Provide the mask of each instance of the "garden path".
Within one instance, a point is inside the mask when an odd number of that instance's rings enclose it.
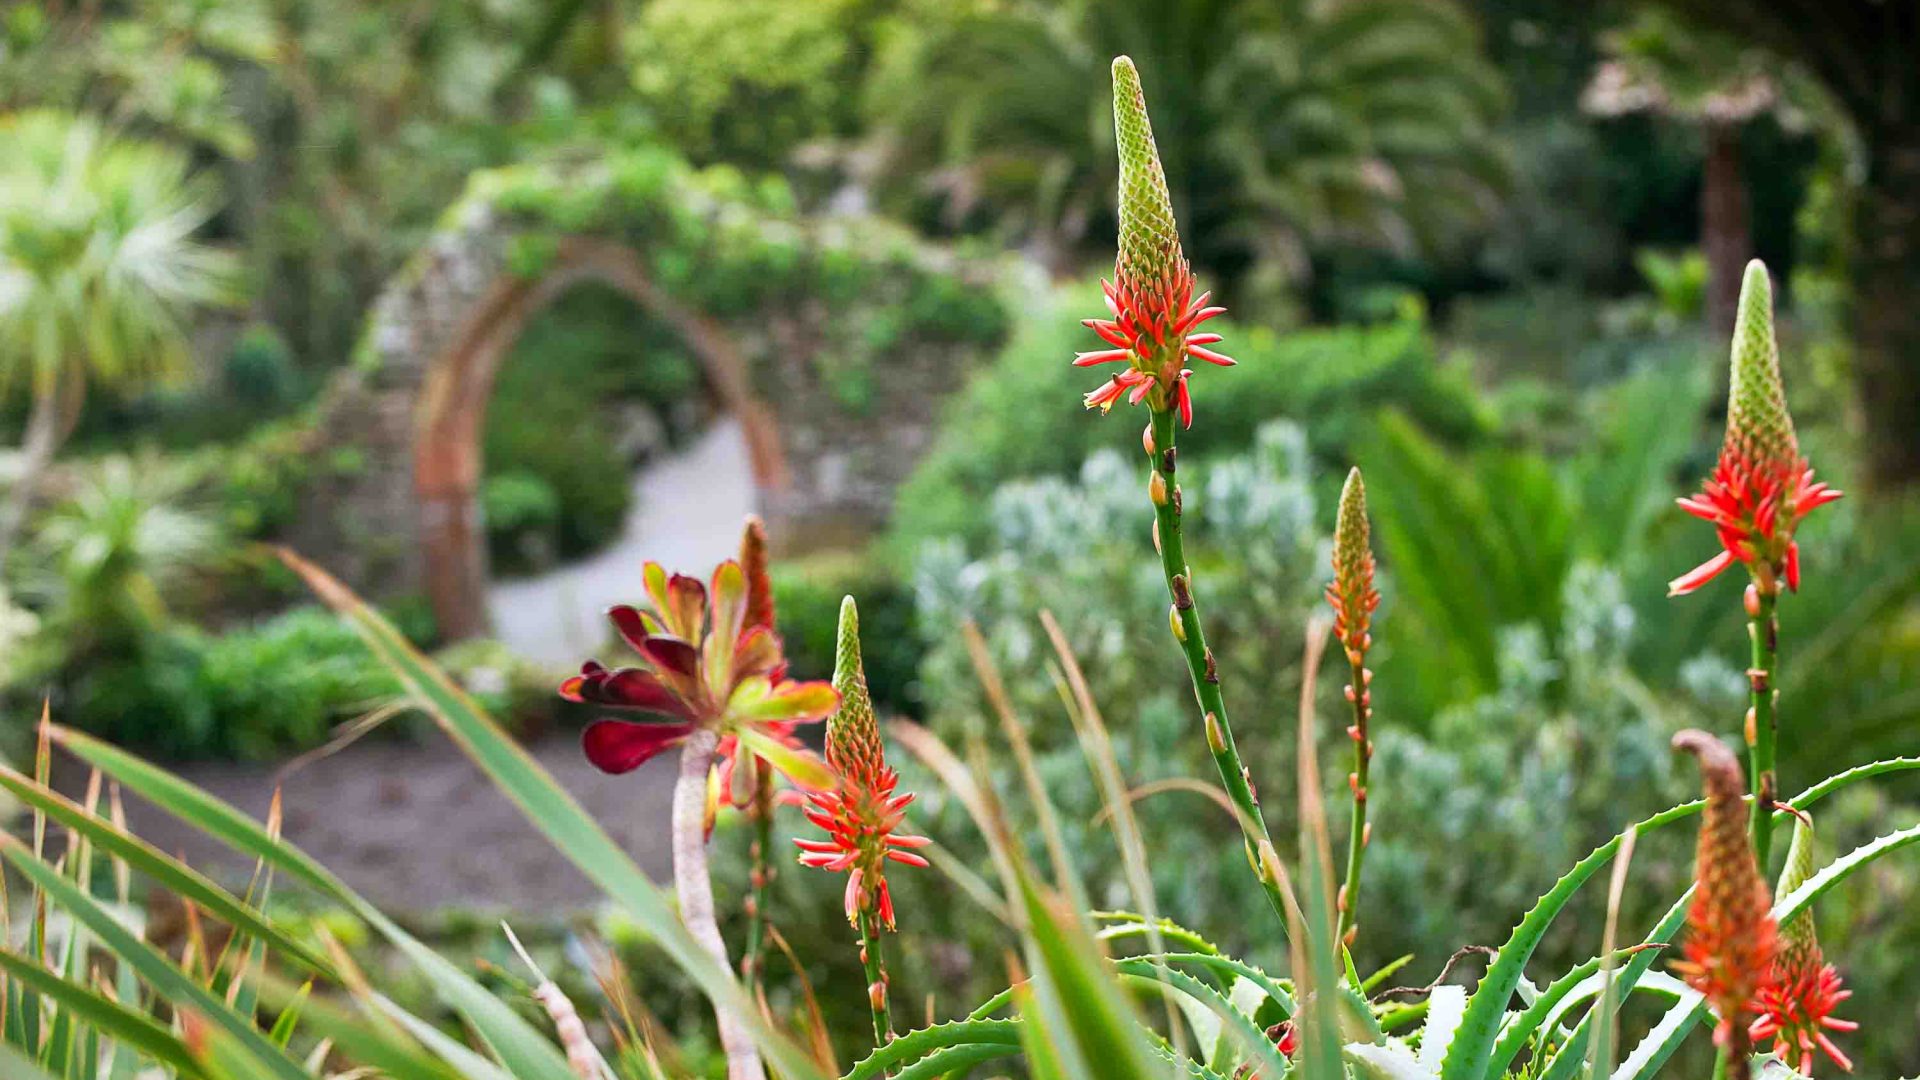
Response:
[[[284,836],[385,909],[417,915],[443,910],[511,911],[559,916],[596,907],[602,896],[453,745],[432,734],[418,745],[373,738],[305,766],[284,780]],[[584,760],[575,734],[559,733],[535,741],[528,749],[656,882],[670,879],[671,859],[667,836],[675,760],[666,754],[629,775],[602,775]],[[135,833],[220,880],[243,883],[253,864],[149,805],[129,799],[129,825]],[[275,782],[274,771],[256,764],[200,763],[179,768],[184,777],[253,816],[265,818]],[[57,778],[60,788],[77,792],[85,785],[76,768]]]
[[[617,542],[589,558],[531,577],[494,583],[489,589],[489,608],[495,636],[517,654],[547,666],[567,667],[600,650],[609,637],[603,613],[612,604],[640,600],[640,567],[650,558],[671,569],[704,575],[723,557],[737,549],[743,518],[754,510],[755,486],[745,433],[738,419],[723,415],[687,447],[639,471],[633,478],[635,500]]]

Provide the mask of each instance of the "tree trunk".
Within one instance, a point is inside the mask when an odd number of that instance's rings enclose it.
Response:
[[[1855,211],[1852,285],[1854,296],[1853,324],[1856,341],[1855,380],[1864,431],[1867,481],[1881,492],[1920,484],[1920,129],[1883,133],[1868,142],[1873,151]]]
[[[78,412],[71,402],[72,392],[67,386],[75,381],[71,379],[36,395],[23,440],[20,473],[0,506],[0,565],[4,564],[18,539],[40,485],[59,445],[71,431],[72,422],[69,418]]]
[[[1704,124],[1705,154],[1701,200],[1701,228],[1702,246],[1707,265],[1706,316],[1716,341],[1726,339],[1733,330],[1744,266],[1753,255],[1747,195],[1740,162],[1740,125],[1711,119]]]

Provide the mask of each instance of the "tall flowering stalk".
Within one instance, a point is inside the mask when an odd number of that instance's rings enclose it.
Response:
[[[892,1038],[887,976],[881,946],[881,932],[895,930],[895,911],[885,874],[888,861],[925,868],[928,860],[913,851],[930,843],[927,838],[900,832],[906,807],[915,799],[913,793],[897,794],[898,774],[887,762],[862,665],[855,600],[845,596],[840,613],[834,687],[840,696],[840,706],[827,721],[826,756],[838,779],[831,790],[808,793],[807,818],[829,834],[825,840],[797,839],[802,864],[849,874],[843,902],[849,922],[857,929],[877,1044],[883,1045]]]
[[[1856,1031],[1859,1024],[1833,1016],[1834,1009],[1850,997],[1836,968],[1824,960],[1810,909],[1794,916],[1780,931],[1780,950],[1767,983],[1759,993],[1750,1035],[1757,1042],[1773,1041],[1773,1052],[1803,1075],[1812,1075],[1817,1051],[1824,1053],[1845,1071],[1851,1071],[1851,1061],[1832,1040],[1828,1032]],[[1784,900],[1815,874],[1814,831],[1810,820],[1798,821],[1775,898]]]
[[[668,748],[680,747],[681,759],[672,802],[672,852],[681,917],[694,937],[724,967],[730,960],[716,920],[705,843],[722,793],[751,793],[770,763],[803,787],[820,788],[833,782],[827,766],[799,745],[797,726],[825,718],[839,701],[829,683],[789,681],[781,645],[770,626],[771,602],[737,561],[729,560],[715,570],[709,584],[647,562],[642,576],[650,607],[616,606],[608,612],[613,625],[641,659],[641,666],[609,669],[592,660],[559,688],[562,697],[648,718],[643,720],[604,719],[589,725],[582,738],[587,758],[606,773],[627,773]],[[717,1008],[716,1017],[731,1080],[760,1080],[766,1073],[748,1031],[729,1011]]]
[[[1768,273],[1758,259],[1746,267],[1733,337],[1726,434],[1716,467],[1699,494],[1678,500],[1682,509],[1714,525],[1722,548],[1714,557],[1670,583],[1670,596],[1693,592],[1736,563],[1746,566],[1752,579],[1745,596],[1750,638],[1750,707],[1745,720],[1754,795],[1751,822],[1760,866],[1769,864],[1772,813],[1777,792],[1776,772],[1778,624],[1776,611],[1782,585],[1797,592],[1800,578],[1800,556],[1795,534],[1800,522],[1814,509],[1840,498],[1842,493],[1814,479],[1814,471],[1800,453],[1781,378]]]
[[[1752,1037],[1748,1018],[1774,966],[1777,930],[1770,912],[1770,894],[1758,868],[1743,806],[1746,785],[1736,758],[1715,736],[1689,729],[1674,736],[1673,746],[1696,756],[1702,775],[1706,805],[1698,842],[1695,892],[1689,911],[1684,958],[1673,965],[1712,1007],[1719,1021],[1713,1038],[1721,1053],[1721,1067],[1715,1073],[1736,1080],[1748,1080],[1751,1071]]]
[[[1111,318],[1084,322],[1111,348],[1077,355],[1076,366],[1124,363],[1127,368],[1085,397],[1086,406],[1107,411],[1124,396],[1132,405],[1145,401],[1151,416],[1142,443],[1150,460],[1149,493],[1155,512],[1154,537],[1171,597],[1170,626],[1185,655],[1211,750],[1227,792],[1239,811],[1249,860],[1283,927],[1287,912],[1274,870],[1277,860],[1250,777],[1237,751],[1220,688],[1217,666],[1202,629],[1191,569],[1184,558],[1181,491],[1176,479],[1176,431],[1192,423],[1193,409],[1185,361],[1190,357],[1228,367],[1235,361],[1209,349],[1220,336],[1194,330],[1225,309],[1208,305],[1208,293],[1193,298],[1194,278],[1182,249],[1137,70],[1127,57],[1112,62],[1115,125],[1119,156],[1119,241],[1113,282],[1102,284]]]
[[[746,789],[746,812],[753,828],[749,854],[749,894],[745,902],[748,922],[742,953],[741,973],[754,986],[761,982],[768,916],[767,907],[775,870],[770,860],[774,806],[775,769],[762,757],[752,755],[752,774],[743,785],[715,783],[716,788],[724,787],[730,795],[736,787]],[[739,561],[748,587],[744,624],[749,628],[761,628],[771,633],[775,623],[775,608],[768,566],[767,544],[764,523],[756,516],[749,516],[743,534]]]
[[[1350,681],[1344,689],[1354,717],[1347,731],[1354,748],[1354,766],[1348,777],[1353,805],[1345,879],[1338,895],[1339,932],[1344,943],[1351,944],[1357,932],[1357,905],[1365,849],[1370,839],[1368,815],[1370,761],[1374,750],[1368,729],[1372,713],[1370,687],[1372,675],[1365,662],[1372,642],[1369,625],[1380,598],[1374,584],[1375,561],[1371,548],[1364,485],[1359,468],[1353,468],[1344,484],[1337,514],[1332,561],[1335,576],[1325,593],[1335,614],[1334,633],[1342,645],[1350,668]]]

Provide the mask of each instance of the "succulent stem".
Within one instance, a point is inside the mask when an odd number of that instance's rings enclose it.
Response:
[[[1153,502],[1163,570],[1175,608],[1175,617],[1185,636],[1175,635],[1185,657],[1198,703],[1206,721],[1207,738],[1225,789],[1238,811],[1249,859],[1285,934],[1287,910],[1267,852],[1274,850],[1264,817],[1234,739],[1221,692],[1215,660],[1207,646],[1189,569],[1184,556],[1181,504],[1173,472],[1178,419],[1172,406],[1155,401],[1151,411],[1153,481],[1172,492],[1171,496]]]
[[[706,847],[705,808],[708,780],[719,738],[711,729],[702,728],[691,733],[684,742],[672,802],[672,847],[675,883],[682,921],[696,940],[724,969],[730,966],[726,945],[717,925]],[[740,1018],[716,1002],[715,1013],[721,1045],[726,1056],[728,1080],[765,1080],[765,1071],[754,1042]]]
[[[873,906],[861,908],[858,920],[860,940],[860,953],[866,978],[875,1037],[875,1049],[883,1047],[894,1038],[891,1023],[888,978],[881,949],[881,937],[878,914]]]
[[[1750,752],[1750,770],[1753,782],[1752,825],[1756,861],[1763,875],[1768,872],[1772,829],[1772,814],[1778,790],[1775,768],[1777,728],[1776,685],[1779,628],[1777,616],[1778,588],[1749,587],[1746,600],[1751,648],[1749,671],[1750,703],[1746,734]]]

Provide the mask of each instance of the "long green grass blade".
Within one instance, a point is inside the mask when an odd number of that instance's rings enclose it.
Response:
[[[740,1018],[774,1066],[791,1080],[818,1080],[819,1069],[801,1047],[769,1025],[732,975],[701,948],[678,918],[668,897],[645,877],[633,860],[536,761],[504,733],[457,685],[420,653],[381,616],[323,570],[284,550],[281,558],[305,579],[310,588],[354,629],[436,723],[464,751],[553,843],[611,898],[623,906],[692,980],[714,1001]]]
[[[63,825],[87,837],[102,850],[144,874],[170,892],[201,907],[206,913],[246,934],[267,942],[271,947],[315,973],[332,979],[332,965],[310,948],[298,942],[257,913],[254,909],[203,875],[106,820],[0,764],[0,787]]]
[[[187,1076],[202,1075],[191,1053],[172,1033],[148,1016],[106,998],[95,991],[73,983],[12,953],[0,951],[0,970],[54,1002],[80,1022],[93,1026],[123,1045],[134,1049],[156,1062],[182,1071]]]
[[[6,1043],[0,1043],[0,1073],[10,1080],[55,1080],[52,1076],[46,1072],[30,1058],[12,1046]]]
[[[575,1080],[563,1057],[532,1025],[448,961],[434,952],[295,846],[272,837],[257,821],[174,775],[106,743],[74,731],[59,728],[55,735],[69,751],[110,775],[163,810],[241,852],[263,859],[339,902],[389,940],[423,972],[439,997],[463,1016],[520,1080]]]
[[[229,1034],[261,1062],[271,1075],[285,1080],[309,1080],[304,1070],[269,1042],[248,1019],[240,1016],[155,950],[130,932],[110,913],[41,860],[35,858],[16,838],[0,836],[0,852],[54,901],[92,932],[108,950],[136,969],[143,979],[177,1008],[190,1009]]]

